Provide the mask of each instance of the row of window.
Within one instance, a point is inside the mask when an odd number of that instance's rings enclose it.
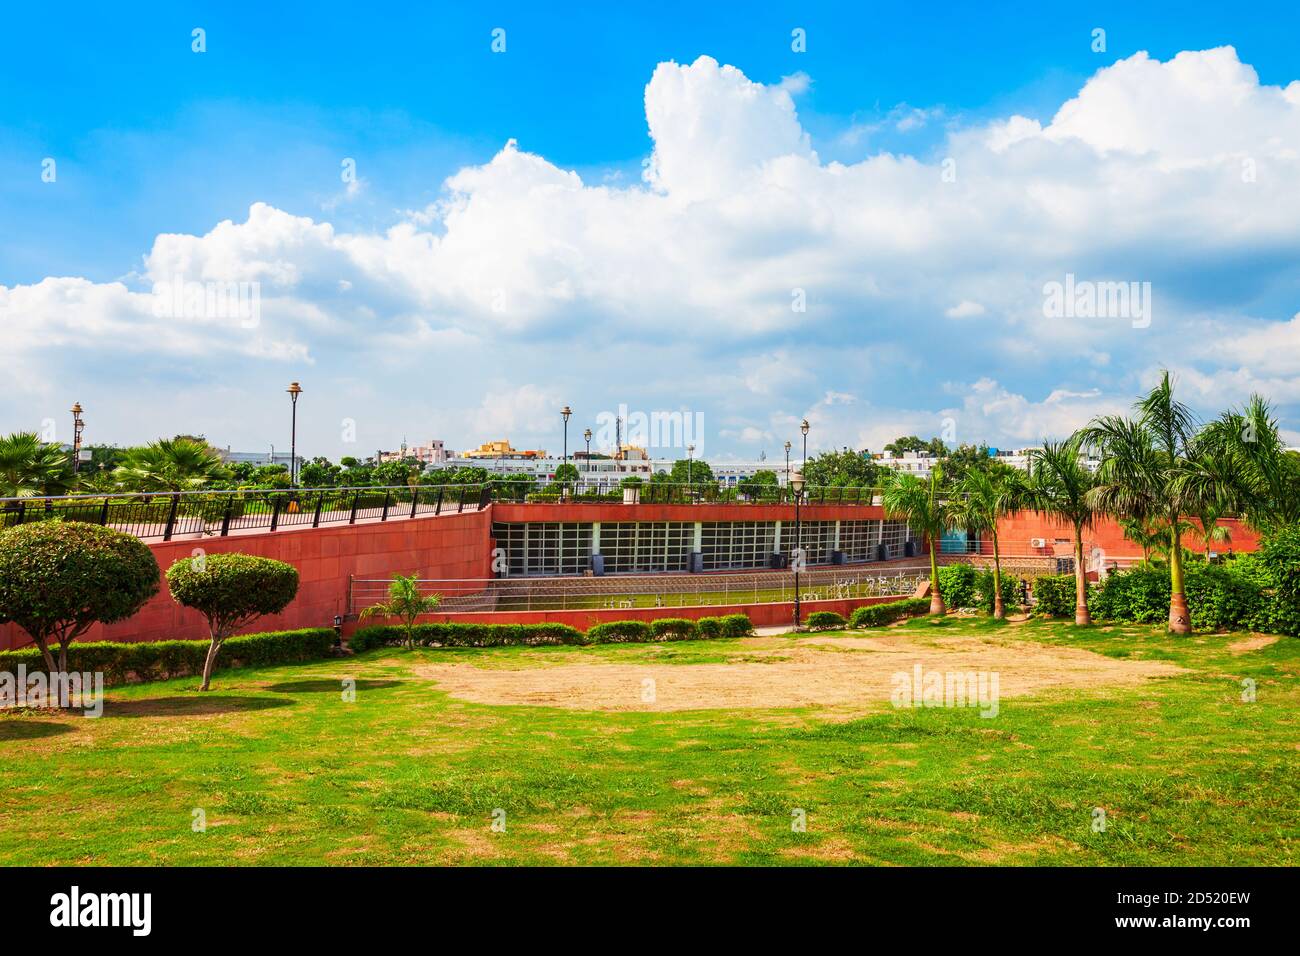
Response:
[[[690,570],[690,554],[696,549],[696,525],[692,522],[620,522],[600,524],[598,541],[593,523],[528,522],[492,524],[496,549],[494,570],[511,576],[578,575],[589,569],[593,552],[602,555],[605,573],[640,573]],[[843,552],[847,562],[857,563],[902,557],[907,536],[905,521],[857,520],[839,522],[838,544],[835,521],[801,521],[797,544],[804,549],[809,564],[830,564],[834,550]],[[772,554],[778,550],[777,525],[771,521],[701,522],[699,547],[703,571],[769,568]],[[790,522],[781,524],[779,549],[788,559],[796,544],[796,527]]]

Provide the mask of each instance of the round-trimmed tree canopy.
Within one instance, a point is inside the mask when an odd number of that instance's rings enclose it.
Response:
[[[230,629],[258,616],[280,612],[294,599],[298,588],[299,574],[293,565],[272,559],[235,552],[210,554],[178,560],[166,572],[170,593],[178,603],[202,612],[212,624],[214,633],[224,636]]]
[[[38,640],[54,635],[72,638],[96,622],[109,623],[130,617],[159,590],[159,568],[151,550],[134,536],[87,523],[47,520],[19,526],[0,532],[0,623],[13,620]]]

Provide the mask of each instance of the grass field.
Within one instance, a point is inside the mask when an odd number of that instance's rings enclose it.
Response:
[[[1300,639],[1265,641],[1241,634],[1172,639],[1148,627],[1080,630],[1063,623],[948,619],[838,637],[787,636],[744,640],[577,648],[384,651],[316,664],[218,673],[212,694],[199,695],[192,679],[112,689],[102,719],[17,713],[0,717],[0,864],[782,864],[1292,864],[1300,829]],[[1005,688],[1016,685],[1018,661],[1036,661],[1048,679],[1058,658],[1077,668],[1078,683],[1004,696],[993,719],[969,708],[895,709],[875,684],[846,699],[844,677],[885,650],[898,660],[923,651],[930,667],[950,656],[958,668],[996,651]],[[768,705],[673,708],[672,693],[696,675],[764,687]],[[835,704],[774,707],[788,672],[810,682],[839,679]],[[493,694],[523,700],[549,681],[565,674],[576,694],[567,706],[482,702]],[[622,702],[613,680],[653,674],[668,700]],[[1171,664],[1182,671],[1112,683],[1110,674]],[[357,680],[355,702],[343,700],[343,677]],[[504,833],[491,827],[497,809],[506,811]],[[1094,831],[1095,808],[1105,809],[1106,828]],[[1241,699],[1247,678],[1255,682],[1255,701]],[[196,810],[206,816],[206,831],[194,832]],[[791,828],[799,810],[807,821],[804,833]]]

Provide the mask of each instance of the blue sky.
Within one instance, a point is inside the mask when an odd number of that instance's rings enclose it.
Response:
[[[959,440],[1026,443],[1130,397],[1159,364],[1172,364],[1206,414],[1268,388],[1294,430],[1293,370],[1277,358],[1296,342],[1297,230],[1281,220],[1295,191],[1295,105],[1280,91],[1299,77],[1294,5],[1013,4],[990,12],[963,4],[582,5],[563,18],[534,4],[438,5],[406,12],[321,3],[232,10],[220,3],[12,9],[0,41],[0,318],[22,333],[9,392],[0,397],[0,430],[36,426],[77,399],[97,412],[98,440],[125,442],[196,430],[222,445],[265,447],[283,430],[260,410],[289,378],[302,379],[318,410],[303,426],[309,452],[353,453],[340,422],[354,421],[361,450],[437,436],[461,447],[497,437],[559,447],[545,407],[568,401],[587,423],[616,405],[704,412],[709,455],[774,457],[792,422],[813,417],[820,446],[875,444],[891,431],[954,432]],[[207,280],[252,278],[265,283],[256,343],[205,328],[157,329],[120,292],[147,294],[163,265],[198,269]],[[1159,304],[1150,330],[1027,328],[1045,279],[1065,275],[1152,283]],[[954,155],[970,199],[939,211],[916,184]],[[1208,194],[1206,183],[1248,160],[1264,171],[1242,199]],[[548,204],[552,173],[581,177],[572,203]],[[1040,124],[1040,133],[986,145],[1016,115]],[[645,235],[645,277],[637,274],[634,248],[603,258],[628,233]],[[207,237],[224,221],[247,226],[237,237],[156,244],[160,236]],[[1234,53],[1163,70],[1157,65],[1228,46]],[[350,191],[339,182],[341,161],[353,159],[362,182]],[[810,307],[786,323],[780,313],[798,288]],[[433,238],[435,250],[392,238],[395,227]],[[1216,143],[1213,109],[1241,125]],[[658,140],[646,124],[651,101],[663,109]],[[771,164],[787,153],[812,166],[792,171]],[[192,28],[206,30],[207,52],[191,52]],[[807,52],[791,50],[793,28],[807,30]],[[492,29],[506,30],[506,52],[491,52]],[[660,178],[643,180],[643,168],[657,150]],[[41,181],[44,158],[57,160],[57,181]],[[1072,100],[1081,116],[1050,126]],[[468,187],[448,189],[447,179],[469,170]],[[1096,27],[1105,30],[1106,50],[1091,49]],[[251,227],[254,203],[274,211]],[[483,307],[496,289],[511,305]],[[786,130],[783,96],[798,119]]]

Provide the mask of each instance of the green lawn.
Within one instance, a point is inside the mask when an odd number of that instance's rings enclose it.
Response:
[[[471,703],[451,698],[416,669],[450,661],[504,669],[587,662],[692,666],[754,659],[753,642],[727,641],[581,648],[383,651],[319,664],[218,673],[210,695],[196,693],[193,679],[113,689],[102,719],[9,714],[0,718],[0,864],[299,864],[570,863],[1157,864],[1295,864],[1300,824],[1300,640],[1286,638],[1254,651],[1229,650],[1250,635],[1200,635],[1179,641],[1138,625],[1081,631],[1061,622],[1004,625],[982,620],[914,621],[890,631],[925,645],[958,634],[995,642],[1065,644],[1116,657],[1171,660],[1189,671],[1132,687],[1050,691],[1035,697],[1004,698],[993,720],[959,709],[895,710],[884,700],[852,713],[815,709],[600,712]],[[359,680],[355,703],[342,700],[340,677]],[[1241,701],[1243,678],[1256,681],[1257,701]],[[1105,833],[1091,829],[1096,806],[1108,813]],[[807,832],[791,831],[795,808],[806,811]],[[506,832],[492,832],[492,812],[506,810]],[[206,833],[191,830],[196,808],[206,813]]]

